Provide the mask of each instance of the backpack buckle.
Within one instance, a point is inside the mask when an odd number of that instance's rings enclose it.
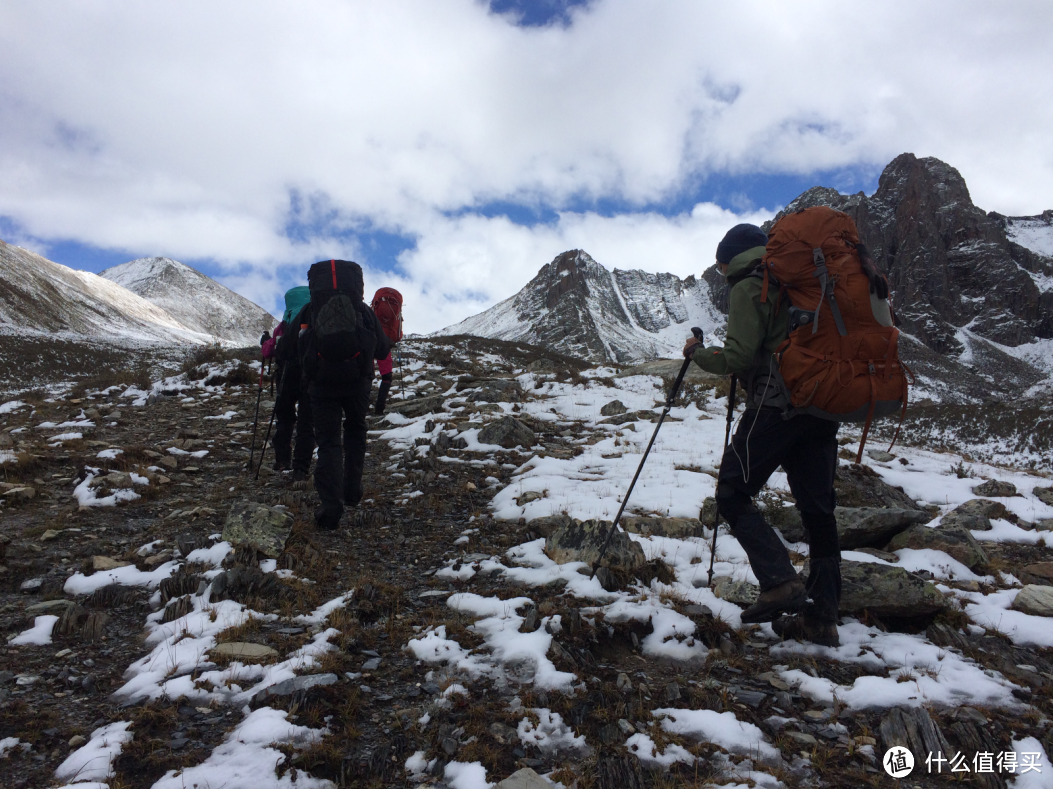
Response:
[[[876,375],[876,369],[873,363],[869,361],[868,366],[868,370],[870,375]]]

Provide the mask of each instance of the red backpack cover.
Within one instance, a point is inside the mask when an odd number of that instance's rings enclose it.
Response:
[[[385,334],[394,344],[398,342],[403,338],[402,315],[403,296],[396,290],[388,287],[384,287],[377,290],[372,300],[371,307],[376,315]]]

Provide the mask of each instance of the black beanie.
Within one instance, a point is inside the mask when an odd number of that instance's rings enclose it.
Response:
[[[768,240],[766,235],[760,228],[752,224],[744,223],[735,226],[728,231],[718,246],[716,252],[716,259],[718,264],[725,265],[729,264],[731,260],[741,253],[758,246],[766,246]]]

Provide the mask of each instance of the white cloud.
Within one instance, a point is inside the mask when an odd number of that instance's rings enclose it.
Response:
[[[512,293],[558,252],[579,245],[607,265],[696,272],[711,258],[716,224],[740,219],[701,208],[689,216],[562,214],[558,222],[529,229],[459,212],[497,200],[525,201],[560,210],[595,197],[629,205],[659,205],[707,173],[809,172],[848,166],[879,167],[904,150],[940,157],[962,171],[978,206],[1008,214],[1031,214],[1053,206],[1053,49],[1048,46],[1053,6],[1045,2],[991,3],[795,3],[596,0],[568,28],[518,29],[474,0],[357,2],[335,0],[150,3],[10,0],[0,10],[0,215],[12,218],[31,236],[194,259],[211,258],[231,268],[227,282],[263,301],[282,289],[281,268],[340,253],[369,261],[365,251],[326,233],[364,224],[417,237],[420,245],[403,256],[407,289],[429,306],[414,329],[433,328]],[[294,242],[285,233],[293,192],[306,197],[328,224],[317,236]]]

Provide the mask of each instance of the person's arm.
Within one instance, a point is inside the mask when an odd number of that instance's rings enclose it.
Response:
[[[374,352],[374,359],[379,361],[389,356],[391,351],[391,344],[390,340],[385,333],[380,323],[372,309],[367,306],[368,314],[370,316],[373,326],[373,330],[376,336],[376,342]]]
[[[753,366],[765,339],[767,320],[767,311],[771,307],[770,303],[762,305],[759,301],[759,290],[752,281],[744,280],[731,289],[726,339],[723,348],[712,346],[704,348],[696,347],[690,357],[702,370],[719,375],[737,374],[747,371]]]

